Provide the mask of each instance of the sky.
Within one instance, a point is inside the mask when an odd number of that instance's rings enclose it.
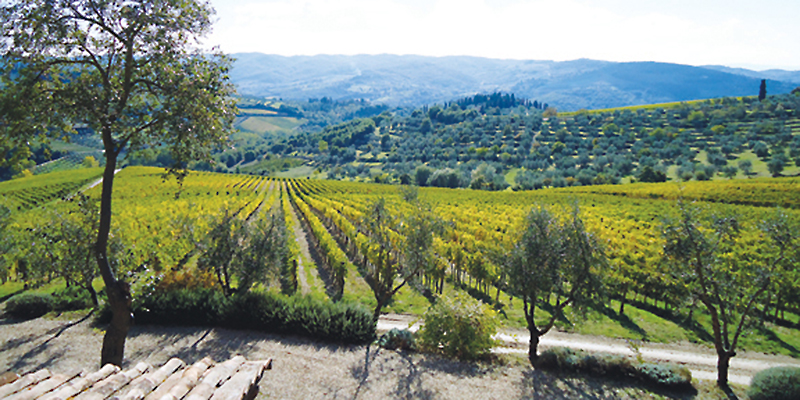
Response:
[[[800,0],[548,0],[209,0],[217,12],[213,31],[206,39],[205,44],[218,46],[226,53],[255,52],[288,56],[326,54],[411,54],[431,56],[466,55],[492,58],[564,61],[585,58],[613,61],[655,61],[694,65],[721,65],[759,70],[774,68],[800,71]]]

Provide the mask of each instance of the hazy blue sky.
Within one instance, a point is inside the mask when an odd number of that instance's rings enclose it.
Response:
[[[794,0],[564,0],[407,0],[210,0],[217,11],[216,22],[207,43],[219,45],[225,52],[256,52],[285,55],[341,54],[372,54],[467,55],[497,58],[548,60],[566,60],[586,58],[616,61],[660,61],[696,65],[715,64],[759,69],[776,68],[800,70],[800,1]]]

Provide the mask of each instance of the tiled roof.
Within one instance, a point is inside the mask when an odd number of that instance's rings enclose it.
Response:
[[[27,400],[31,399],[52,400],[103,400],[107,399],[122,400],[241,400],[254,398],[258,390],[258,383],[265,369],[271,369],[271,360],[259,361],[246,361],[241,355],[217,364],[209,358],[205,358],[189,366],[179,359],[173,358],[159,368],[154,368],[145,363],[139,363],[132,368],[124,371],[110,364],[95,372],[70,375],[54,374],[44,369],[21,376],[10,373],[0,374],[0,398],[10,400]]]

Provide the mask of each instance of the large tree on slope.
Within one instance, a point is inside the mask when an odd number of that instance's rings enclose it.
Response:
[[[115,169],[123,151],[164,146],[169,148],[175,162],[170,171],[181,177],[188,160],[209,159],[211,150],[223,144],[231,131],[235,110],[233,87],[226,79],[230,60],[220,53],[202,52],[198,40],[209,32],[213,10],[208,3],[186,0],[13,0],[5,4],[0,12],[3,91],[0,95],[0,142],[22,147],[31,139],[66,135],[77,124],[86,124],[102,137],[106,161],[103,179],[98,232],[94,253],[114,317],[104,337],[101,362],[121,365],[124,353],[124,344],[131,321],[129,285],[110,266],[107,250],[112,211],[112,193]]]
[[[542,206],[534,207],[527,216],[522,227],[522,232],[503,267],[508,278],[509,291],[523,300],[523,309],[530,335],[529,358],[532,363],[537,359],[540,337],[550,331],[558,318],[562,316],[566,307],[570,306],[574,312],[582,313],[597,301],[603,289],[600,274],[607,263],[607,257],[595,236],[586,230],[577,205],[574,205],[568,219],[561,221],[547,209]],[[549,316],[537,322],[536,309],[549,311]]]
[[[714,215],[703,219],[699,209],[680,202],[678,216],[665,218],[661,229],[664,240],[664,254],[667,261],[671,262],[675,276],[705,307],[710,320],[714,345],[718,358],[718,385],[727,389],[730,359],[736,355],[739,341],[751,323],[747,322],[759,313],[758,304],[762,304],[770,289],[779,282],[783,273],[796,269],[798,242],[798,228],[788,215],[779,210],[773,217],[761,223],[759,233],[742,231],[739,220],[733,215]]]

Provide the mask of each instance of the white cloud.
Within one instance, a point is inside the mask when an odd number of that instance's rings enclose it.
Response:
[[[785,14],[799,15],[800,7],[791,2],[773,1],[789,9],[777,12],[765,1],[756,5],[734,1],[692,2],[688,0],[665,0],[657,3],[628,0],[606,1],[448,0],[412,1],[390,0],[285,0],[263,1],[239,0],[213,0],[219,19],[208,42],[220,45],[225,52],[258,52],[287,55],[333,54],[371,54],[470,55],[499,58],[566,60],[580,58],[589,58],[618,61],[649,60],[692,64],[761,65],[800,69],[800,53],[794,51],[800,41],[800,24],[794,24]]]

